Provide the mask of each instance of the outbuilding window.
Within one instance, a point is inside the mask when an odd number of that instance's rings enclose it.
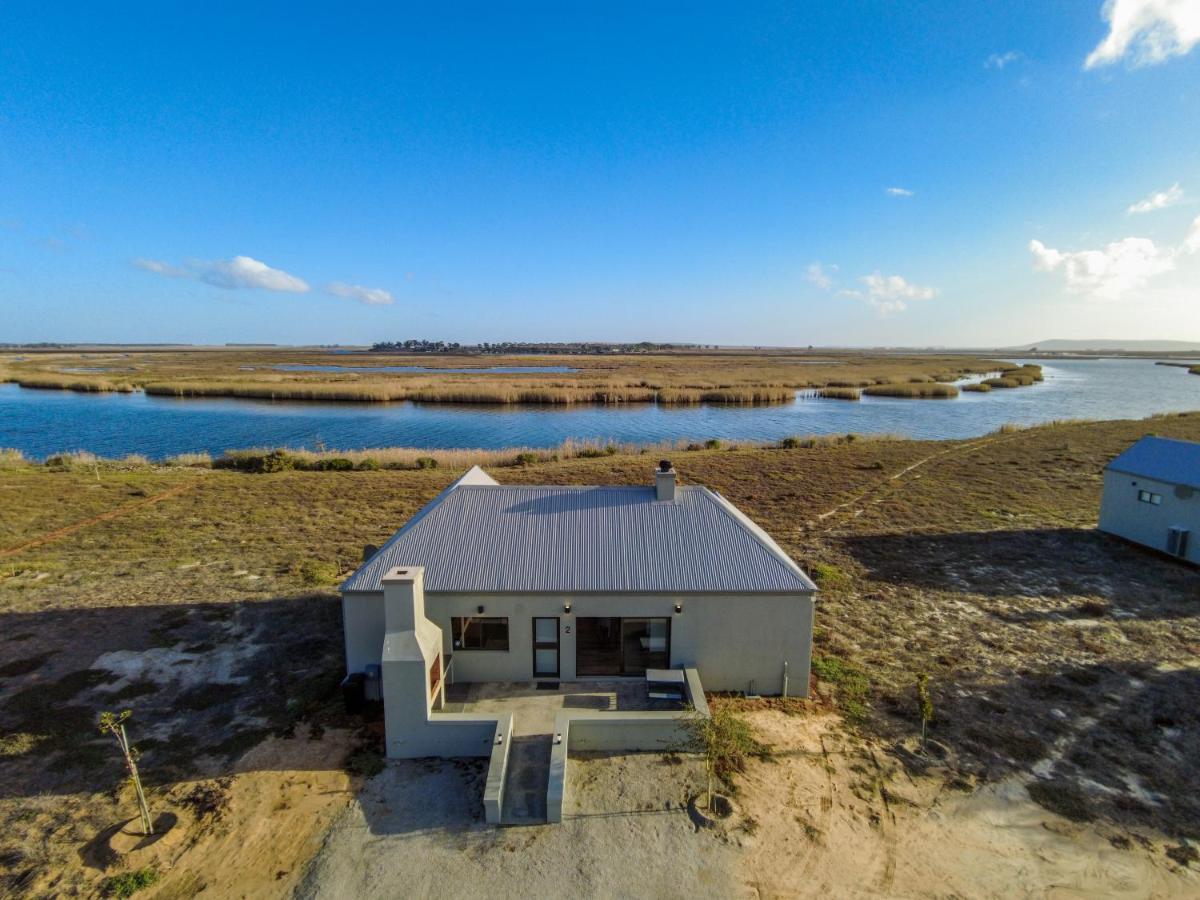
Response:
[[[1162,495],[1145,490],[1139,490],[1138,495],[1139,502],[1148,503],[1154,505],[1160,505],[1162,500]]]
[[[456,650],[484,650],[509,651],[509,643],[508,619],[504,617],[489,617],[471,616],[471,617],[452,617],[452,631],[453,645]]]

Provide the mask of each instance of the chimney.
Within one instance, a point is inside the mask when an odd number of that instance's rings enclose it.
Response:
[[[425,606],[423,584],[424,567],[419,566],[393,567],[381,579],[384,589],[385,628],[387,632],[417,631],[418,623],[425,622]]]
[[[656,500],[661,501],[674,501],[676,496],[676,472],[669,460],[664,459],[660,462],[655,474]]]

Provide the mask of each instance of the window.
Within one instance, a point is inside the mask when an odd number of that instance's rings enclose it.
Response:
[[[472,617],[452,617],[452,629],[453,647],[458,650],[488,650],[509,651],[508,619],[504,617]]]
[[[1145,490],[1138,490],[1138,498],[1139,502],[1148,503],[1154,505],[1160,505],[1162,500],[1162,495]]]

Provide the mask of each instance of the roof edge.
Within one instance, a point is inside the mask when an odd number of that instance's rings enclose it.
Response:
[[[816,584],[803,570],[778,544],[764,529],[720,493],[704,486],[696,485],[699,489],[707,494],[717,502],[718,506],[766,549],[783,565],[797,576],[810,592],[815,592],[819,589]]]
[[[473,465],[462,475],[453,481],[415,514],[397,531],[369,558],[365,560],[349,577],[339,584],[338,589],[339,593],[355,589],[346,587],[367,568],[375,557],[397,541],[434,509],[451,493],[460,486],[499,486],[499,483],[478,465]]]

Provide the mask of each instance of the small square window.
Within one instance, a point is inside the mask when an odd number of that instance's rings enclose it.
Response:
[[[1154,505],[1161,505],[1162,495],[1146,490],[1138,490],[1138,498],[1139,502],[1148,503]]]
[[[452,617],[452,629],[453,647],[457,650],[488,650],[509,651],[508,619],[504,617],[473,617]]]

